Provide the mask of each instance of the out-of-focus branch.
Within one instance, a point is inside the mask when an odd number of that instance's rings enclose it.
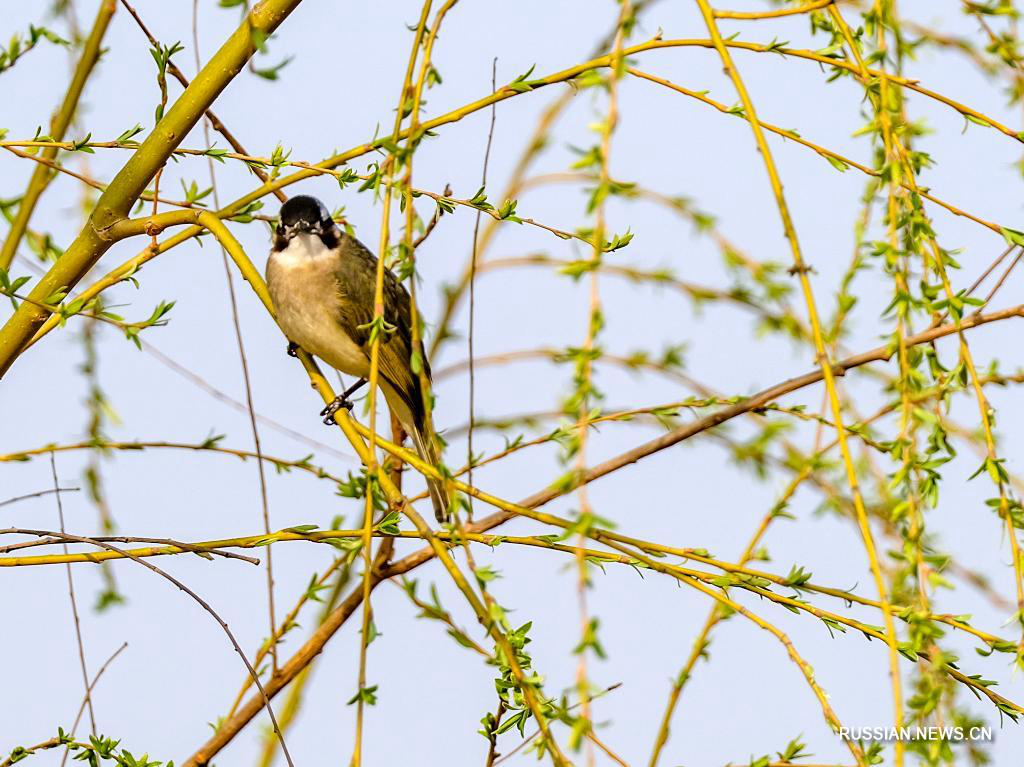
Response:
[[[93,26],[83,48],[70,85],[63,101],[50,123],[50,137],[60,142],[73,119],[86,84],[102,52],[102,43],[116,8],[116,0],[101,0]],[[52,178],[51,168],[39,164],[34,170],[26,190],[19,204],[16,215],[0,250],[0,268],[8,269],[27,229],[36,205]],[[57,154],[57,147],[48,147],[42,151],[42,158],[52,163]]]

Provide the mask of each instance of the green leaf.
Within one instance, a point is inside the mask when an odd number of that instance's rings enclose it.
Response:
[[[254,74],[269,81],[277,81],[280,71],[290,63],[294,57],[288,56],[278,64],[273,66],[262,68],[253,67],[251,70]]]
[[[534,65],[524,73],[505,86],[507,88],[519,93],[527,92],[533,89],[534,85],[527,81],[527,78],[531,75],[534,70],[536,65]]]
[[[489,566],[484,566],[475,569],[474,574],[482,586],[501,577],[500,573]]]
[[[1000,231],[1007,245],[1024,247],[1024,232],[1023,232],[1005,227],[1001,227]]]
[[[354,696],[347,701],[347,705],[351,705],[361,701],[367,705],[375,705],[377,701],[376,692],[379,686],[375,685],[363,688],[360,688]]]
[[[388,535],[398,535],[400,531],[398,524],[400,520],[400,513],[392,511],[390,512],[374,526],[374,529]]]
[[[823,155],[828,162],[835,168],[841,172],[845,172],[849,167],[849,165],[843,161],[837,158],[830,155]]]
[[[115,143],[123,144],[129,142],[135,136],[142,132],[144,128],[139,124],[137,122],[135,126],[125,131],[115,139]],[[138,142],[131,142],[134,144]]]

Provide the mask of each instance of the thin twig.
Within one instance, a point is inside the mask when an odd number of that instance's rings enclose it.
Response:
[[[0,502],[0,507],[17,503],[22,501],[56,493],[69,492],[76,492],[80,491],[80,487],[68,487],[64,488],[54,488],[14,497]]]
[[[85,693],[85,699],[89,715],[91,733],[96,736],[96,727],[94,711],[90,693],[90,687],[76,597],[75,593],[73,577],[70,564],[66,564],[66,577],[78,653],[79,662]],[[61,534],[65,533],[65,523],[59,483],[55,462],[54,452],[50,451],[49,458]],[[69,554],[66,541],[63,546],[64,554]]]
[[[231,146],[240,154],[247,154],[246,150],[210,108],[204,112],[208,124],[220,133]],[[152,47],[157,47],[159,43],[146,26],[137,12],[126,0],[121,0],[122,4],[132,17],[148,40]],[[172,60],[169,60],[167,70],[185,89],[191,84],[188,79]],[[258,167],[250,166],[253,173],[264,183],[268,183],[270,177]],[[273,192],[282,203],[288,199],[285,194],[278,189]],[[198,52],[198,44],[194,49]],[[211,145],[207,139],[207,146]]]
[[[72,542],[87,544],[102,548],[134,561],[167,580],[196,601],[221,627],[252,678],[260,693],[287,762],[290,767],[294,765],[266,691],[256,671],[249,662],[245,654],[227,624],[213,608],[199,595],[179,580],[151,563],[130,552],[94,538],[41,530],[29,530],[13,528],[4,532],[27,535],[41,535]],[[88,689],[88,679],[85,687]]]
[[[268,493],[261,443],[254,403],[250,371],[241,326],[233,274],[225,246],[220,242],[220,249],[228,294],[232,321],[241,367],[246,400],[247,413],[257,459],[257,467],[264,532],[269,534],[271,529]],[[266,553],[266,584],[269,631],[268,638],[277,635],[272,547],[268,545]],[[198,0],[193,0],[192,27],[193,47],[196,70],[201,72],[202,66],[199,45],[198,20]],[[207,157],[208,170],[215,208],[220,209],[220,204],[216,174],[212,157]],[[277,642],[271,642],[269,650],[273,669],[278,670]],[[203,121],[203,131],[207,146],[211,146],[210,133],[210,121]]]
[[[502,755],[493,762],[495,767],[499,764],[509,759],[528,745],[541,733],[539,729],[524,738],[509,754]],[[605,695],[621,687],[622,683],[618,682],[591,696],[592,699],[596,699]],[[578,702],[569,707],[570,711],[579,707],[580,703]]]
[[[128,647],[128,642],[124,642],[102,665],[93,677],[89,685],[77,712],[73,723],[69,731],[70,736],[74,735],[87,704],[91,698],[92,691],[103,674],[120,653]],[[66,763],[67,758],[70,753],[70,749],[66,749],[61,761],[61,767]]]
[[[198,374],[162,351],[147,340],[139,338],[143,351],[152,356],[158,361],[219,401],[242,413],[248,413],[247,406],[216,387]],[[350,463],[353,457],[342,452],[335,447],[321,441],[313,439],[270,418],[257,412],[256,417],[260,422],[275,431],[317,450],[329,453],[335,457]]]
[[[970,296],[1002,261],[1007,257],[1016,246],[1010,244],[1002,252],[981,274],[967,290],[965,295]]]
[[[470,259],[468,332],[467,344],[469,381],[467,447],[468,480],[471,485],[474,460],[473,443],[473,424],[475,420],[475,356],[474,352],[475,330],[475,282],[479,252],[478,247],[479,234],[482,212],[478,210],[476,214],[473,231],[472,248]],[[488,168],[494,133],[496,118],[496,104],[492,104],[490,112],[490,121],[481,174],[481,188],[486,188]],[[492,92],[496,90],[496,76],[497,56],[492,60]],[[473,498],[468,498],[468,516],[472,521],[473,507]]]
[[[1021,260],[1024,255],[1024,247],[1016,254],[1016,256],[984,300],[982,307],[979,307],[979,311],[990,303],[999,289],[1000,289],[1011,273]]]
[[[110,543],[149,543],[173,548],[185,552],[195,553],[207,558],[212,555],[228,559],[238,559],[254,565],[259,565],[259,559],[204,545],[199,545],[168,538],[129,536],[93,536],[89,540]],[[60,542],[60,539],[43,537],[32,540],[0,547],[0,553],[9,553],[13,551],[42,546],[49,546]],[[90,554],[73,555],[68,553],[65,545],[65,560],[100,562],[104,560],[104,555]],[[18,532],[16,528],[0,529],[0,534],[12,534]],[[44,536],[45,531],[31,530],[30,534]]]

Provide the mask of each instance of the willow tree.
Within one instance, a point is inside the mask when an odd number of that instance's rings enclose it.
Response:
[[[496,60],[479,60],[479,43],[514,21],[453,0],[369,15],[409,36],[403,47],[331,37],[324,9],[294,0],[221,0],[220,8],[174,10],[64,0],[0,49],[0,76],[34,97],[9,100],[4,121],[31,123],[54,104],[53,117],[33,133],[0,127],[5,160],[0,290],[9,300],[0,331],[5,566],[5,590],[37,603],[53,596],[34,574],[61,566],[71,603],[59,643],[79,667],[58,689],[18,690],[18,699],[47,710],[47,732],[18,710],[5,718],[0,766],[70,754],[89,763],[151,764],[145,733],[114,727],[141,708],[172,732],[178,763],[207,765],[263,717],[259,762],[381,764],[383,753],[494,764],[529,753],[553,763],[673,764],[695,759],[759,765],[820,764],[978,764],[1019,751],[1024,632],[1021,479],[1015,472],[1020,301],[1014,270],[1024,254],[1018,201],[1024,61],[1013,0],[947,3],[937,27],[927,5],[901,8],[891,0],[799,0],[726,11],[704,0],[588,3],[571,11],[536,8],[537,19],[571,13],[557,51],[537,39],[492,40]],[[336,397],[334,374],[301,350],[288,359],[261,270],[277,202],[314,185],[337,206],[332,216],[409,286],[413,311],[414,374],[436,371],[428,405],[447,444],[442,465],[430,465],[393,438],[377,393],[378,351],[389,338],[378,271],[369,392],[356,409],[337,413],[331,435],[316,433],[315,410]],[[204,704],[184,711],[152,695],[125,697],[130,681],[98,677],[130,661],[97,647],[155,574],[195,609],[175,632],[217,631],[238,665],[207,675],[180,669]],[[368,130],[362,142],[326,157],[300,157],[292,137],[247,149],[263,114],[299,133]],[[377,125],[348,125],[345,88],[292,73],[317,46],[369,88],[360,98]],[[243,414],[243,432],[188,440],[173,428],[196,417],[215,428],[225,406]],[[428,524],[422,478],[445,481],[456,499],[450,524]],[[106,57],[123,49],[149,50],[148,88],[140,94]],[[217,497],[221,515],[167,533],[167,515]],[[65,50],[73,65],[66,85],[34,68],[34,58]],[[100,107],[129,104],[137,124],[110,136]],[[204,60],[200,31],[237,15],[237,26]],[[221,269],[191,266],[187,284],[161,266],[181,250]],[[222,298],[141,305],[152,293],[185,298],[214,280]],[[230,394],[199,371],[237,357]],[[158,349],[182,324],[193,353],[183,361]],[[312,672],[332,657],[330,693],[317,697]],[[766,723],[787,710],[791,731],[764,743]],[[166,40],[159,24],[192,24],[189,43]],[[436,735],[418,742],[408,711],[426,715]],[[379,593],[395,583],[418,623]],[[337,102],[332,120],[318,124],[302,110]],[[306,482],[308,503],[291,504],[285,483]],[[742,203],[716,217],[701,195]],[[94,615],[82,605],[84,583],[98,587]],[[83,211],[66,237],[68,194]],[[135,397],[145,404],[118,420],[118,402]],[[20,641],[36,642],[31,621],[18,621]],[[477,97],[457,95],[471,76]],[[139,662],[154,665],[155,639]],[[370,54],[390,64],[366,71]],[[312,453],[284,458],[299,442]]]

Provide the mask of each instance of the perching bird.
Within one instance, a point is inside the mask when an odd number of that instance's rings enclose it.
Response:
[[[310,196],[295,196],[282,205],[266,270],[268,287],[281,327],[290,342],[289,353],[297,346],[341,372],[361,379],[369,379],[371,346],[369,324],[373,322],[377,258],[356,239],[340,231],[322,202]],[[391,271],[385,268],[383,285],[384,317],[390,332],[380,333],[379,384],[391,411],[411,438],[420,457],[435,467],[439,462],[437,442],[426,417],[419,376],[412,371],[412,323],[409,294]],[[447,521],[449,502],[444,484],[428,478],[428,489],[438,522]],[[366,381],[360,381],[321,412],[328,424],[340,407],[352,408],[346,397]],[[429,381],[429,366],[424,359],[424,368]]]

